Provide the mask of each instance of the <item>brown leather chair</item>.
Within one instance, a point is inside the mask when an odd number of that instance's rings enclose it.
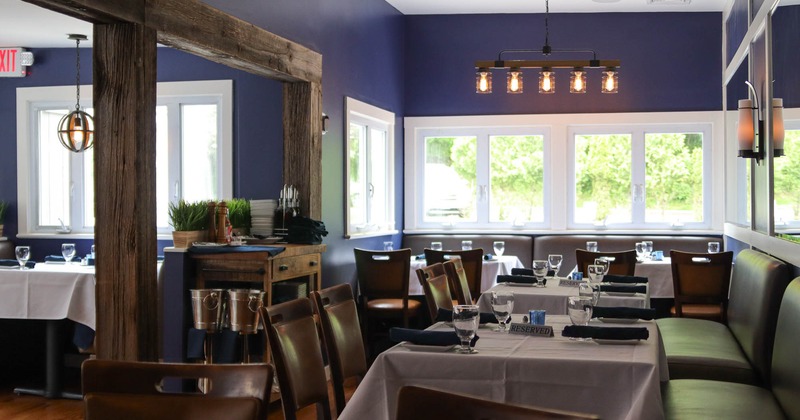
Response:
[[[418,279],[423,289],[430,315],[431,322],[435,322],[439,309],[444,309],[452,311],[453,307],[453,302],[451,298],[451,294],[448,277],[444,274],[444,270],[440,268],[442,274],[435,277],[429,277],[429,274],[432,270],[427,271],[421,268],[416,270]],[[442,263],[436,263],[441,267]]]
[[[312,404],[316,405],[318,419],[332,419],[327,382],[319,337],[310,299],[301,298],[283,303],[261,308],[261,318],[267,333],[270,350],[274,360],[281,397],[284,419],[295,420],[297,411]]]
[[[397,405],[396,420],[431,420],[448,419],[471,420],[497,419],[510,420],[578,419],[599,419],[598,416],[572,412],[506,403],[458,393],[411,385],[407,385],[400,388]]]
[[[404,327],[408,327],[410,319],[418,315],[422,306],[421,302],[409,298],[408,294],[409,286],[411,253],[410,249],[404,249],[393,251],[377,251],[365,250],[356,248],[354,251],[361,303],[365,344],[371,339],[370,326],[370,318],[401,318]]]
[[[180,364],[88,359],[82,365],[81,374],[84,399],[84,412],[86,420],[122,418],[146,418],[152,420],[171,420],[189,418],[222,419],[266,419],[274,369],[269,364]],[[203,392],[196,391],[186,392],[163,390],[164,380],[190,380],[193,385],[202,380],[205,385]]]
[[[449,250],[437,251],[426,248],[424,251],[427,264],[443,263],[453,257],[460,257],[462,261],[463,267],[467,276],[471,296],[479,296],[482,292],[481,288],[483,257],[483,250],[480,248],[469,250]]]
[[[712,254],[704,253],[690,253],[672,250],[670,252],[675,305],[671,309],[672,316],[705,319],[726,323],[726,316],[733,257],[733,251]]]
[[[320,322],[331,371],[332,382],[336,405],[337,414],[341,414],[345,404],[344,381],[349,378],[356,377],[360,380],[367,372],[367,364],[356,304],[349,284],[340,284],[335,286],[311,293]]]
[[[629,276],[633,276],[635,271],[636,257],[636,251],[634,250],[615,252],[592,252],[581,249],[576,249],[576,253],[577,269],[583,273],[584,277],[588,277],[588,265],[593,265],[596,258],[605,257],[609,257],[610,262],[608,274]]]
[[[457,303],[462,305],[473,304],[474,302],[472,298],[466,273],[460,258],[453,258],[443,263],[444,268],[450,282],[451,289],[455,295]]]

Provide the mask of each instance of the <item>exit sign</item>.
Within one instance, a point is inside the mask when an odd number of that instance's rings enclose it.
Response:
[[[15,47],[11,48],[4,47],[0,49],[0,77],[25,77],[27,73],[26,66],[32,64],[32,53],[28,53],[22,48]]]

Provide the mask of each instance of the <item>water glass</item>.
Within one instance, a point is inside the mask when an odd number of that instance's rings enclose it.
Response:
[[[590,252],[598,252],[598,245],[596,241],[587,241],[586,244],[586,250]]]
[[[591,318],[592,317],[593,309],[592,298],[584,296],[570,296],[568,299],[568,314],[573,325],[579,325],[586,326]],[[592,340],[588,338],[584,338],[576,340],[580,341]]]
[[[461,242],[461,246],[462,250],[472,250],[472,241],[470,240],[464,240]]]
[[[548,262],[544,260],[533,260],[532,265],[532,270],[537,280],[537,287],[544,287],[544,279],[547,274],[548,268]]]
[[[596,306],[599,299],[600,294],[600,290],[599,286],[591,283],[587,281],[584,281],[579,284],[578,289],[578,295],[581,296],[590,298],[593,306]]]
[[[431,249],[435,251],[442,251],[443,248],[442,243],[443,242],[431,242]]]
[[[384,241],[383,244],[383,250],[386,251],[393,251],[393,242],[391,241]]]
[[[610,263],[606,258],[602,257],[601,258],[597,258],[593,261],[595,265],[600,265],[604,267],[603,275],[607,275],[610,267]]]
[[[645,254],[645,259],[649,259],[648,260],[652,258],[652,253],[654,249],[652,241],[643,241]]]
[[[601,283],[604,276],[605,267],[601,265],[596,265],[592,264],[587,267],[588,274],[590,281],[594,283]]]
[[[549,269],[554,271],[554,277],[558,277],[558,273],[561,265],[563,261],[563,256],[559,254],[548,254],[548,260]]]
[[[76,252],[75,243],[63,243],[61,249],[63,258],[67,264],[70,264],[72,259],[75,257]]]
[[[637,256],[637,260],[642,261],[646,258],[644,257],[646,246],[644,242],[638,242],[635,244],[635,248]]]
[[[514,296],[513,292],[507,291],[493,291],[491,294],[491,304],[492,310],[499,323],[499,327],[494,331],[505,332],[506,330],[506,324],[513,310],[514,302]]]
[[[454,329],[461,342],[461,346],[458,353],[477,353],[477,351],[471,348],[471,341],[474,337],[477,331],[479,324],[479,309],[477,305],[455,305],[453,308],[453,321]]]
[[[91,258],[94,259],[96,258],[95,250],[95,246],[93,243],[90,250]]]
[[[496,241],[494,242],[493,243],[493,249],[495,253],[498,257],[503,255],[505,249],[505,245],[504,241]]]
[[[720,251],[720,243],[718,242],[708,242],[708,253],[719,253]]]
[[[25,270],[27,269],[26,264],[30,257],[30,246],[17,246],[15,249],[15,254],[16,258],[20,265],[20,269]]]

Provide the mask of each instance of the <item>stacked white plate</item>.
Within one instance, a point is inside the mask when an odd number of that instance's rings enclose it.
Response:
[[[250,231],[252,235],[262,235],[268,237],[273,235],[273,224],[274,214],[277,207],[277,200],[273,199],[265,199],[261,200],[250,200],[251,212],[251,227]]]

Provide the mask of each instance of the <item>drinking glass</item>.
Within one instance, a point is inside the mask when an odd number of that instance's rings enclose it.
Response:
[[[554,277],[558,277],[558,273],[561,265],[563,261],[563,256],[559,254],[548,254],[548,260],[549,268],[554,271]]]
[[[651,241],[643,241],[643,243],[645,247],[645,259],[649,259],[648,260],[652,259],[653,246],[653,242]]]
[[[15,249],[16,258],[19,263],[21,270],[27,270],[26,264],[30,257],[30,246],[17,246]]]
[[[513,310],[514,302],[514,297],[513,292],[507,291],[493,291],[491,294],[491,302],[492,310],[499,323],[499,327],[494,331],[505,332],[506,330],[506,323]]]
[[[442,246],[442,242],[431,242],[431,249],[437,251],[442,251],[443,247]]]
[[[718,242],[708,242],[708,253],[718,253],[720,250],[720,243]]]
[[[384,243],[383,241],[383,250],[386,251],[393,251],[393,242],[389,241],[385,241]]]
[[[472,250],[472,241],[470,240],[463,240],[461,243],[462,250]]]
[[[646,246],[645,246],[644,242],[638,242],[635,244],[635,248],[637,256],[637,260],[642,261],[644,260],[644,255]]]
[[[610,267],[610,264],[608,260],[604,258],[597,258],[593,261],[595,265],[600,265],[604,267],[603,275],[607,275]]]
[[[584,296],[570,296],[568,299],[568,314],[573,325],[587,325],[592,316],[593,309],[592,298]],[[577,338],[578,341],[592,340],[587,338]]]
[[[596,241],[587,241],[586,244],[586,250],[590,252],[598,252],[598,245]]]
[[[461,342],[461,346],[458,353],[477,353],[477,351],[471,348],[471,341],[474,337],[477,331],[479,324],[479,310],[477,305],[455,305],[453,308],[453,321],[454,329]]]
[[[62,252],[62,256],[64,257],[66,264],[70,264],[76,253],[75,244],[73,243],[64,243],[61,248]]]
[[[95,246],[93,243],[90,250],[91,258],[94,259],[96,258],[95,250]]]
[[[535,276],[537,280],[537,287],[544,287],[544,283],[543,280],[547,273],[548,269],[548,262],[544,260],[533,260],[532,265],[532,269]]]
[[[578,295],[590,298],[593,306],[596,306],[598,301],[599,301],[600,289],[598,286],[588,281],[584,281],[579,284],[578,289],[579,292]]]
[[[494,242],[493,243],[493,248],[495,253],[498,257],[503,255],[505,249],[505,245],[504,241],[496,241]]]
[[[604,271],[605,269],[603,265],[597,265],[591,264],[593,265],[588,265],[587,269],[588,273],[587,273],[592,283],[601,283],[604,276]]]

